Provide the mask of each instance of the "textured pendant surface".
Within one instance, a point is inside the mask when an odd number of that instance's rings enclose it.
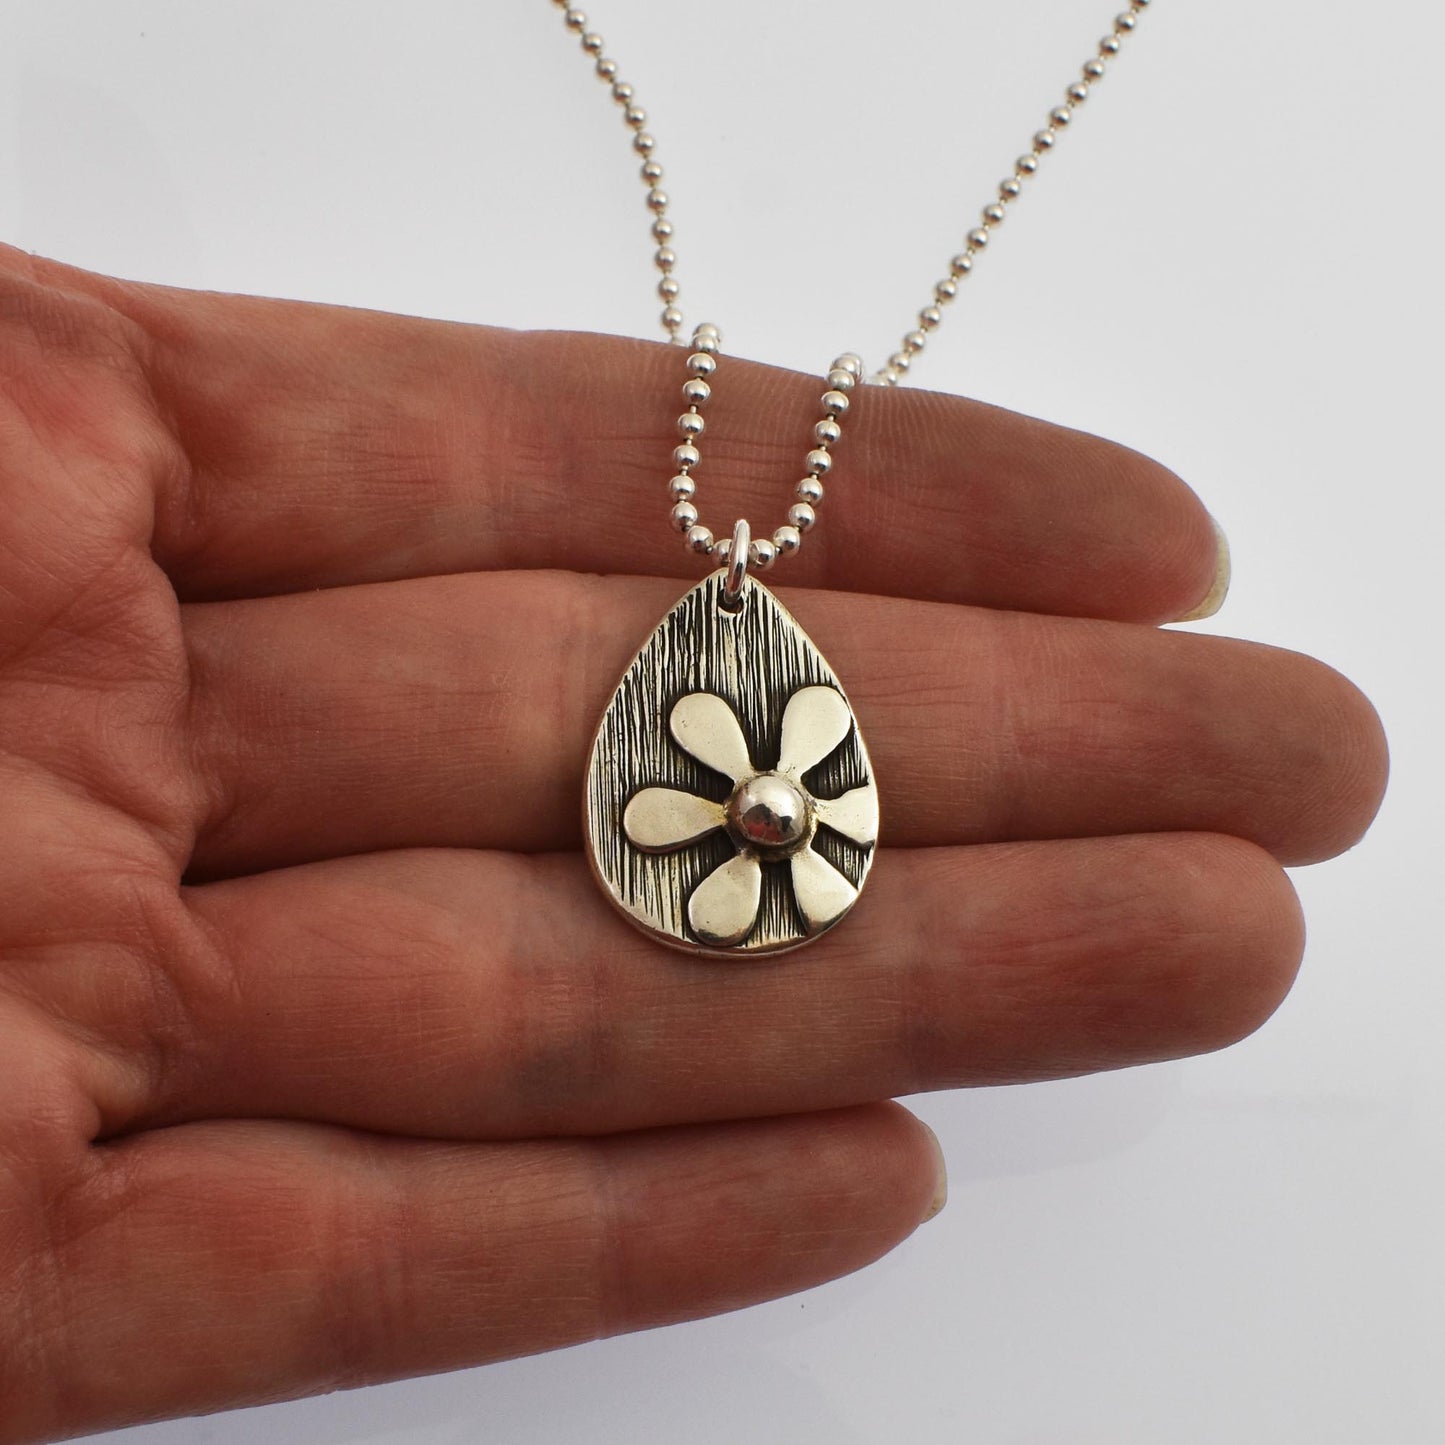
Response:
[[[818,649],[766,587],[746,577],[737,610],[723,608],[724,573],[715,573],[686,594],[658,625],[624,675],[600,722],[589,761],[584,802],[586,844],[593,869],[609,899],[635,924],[664,944],[710,955],[751,956],[790,950],[819,936],[845,917],[866,881],[877,841],[878,798],[866,747],[846,696]]]

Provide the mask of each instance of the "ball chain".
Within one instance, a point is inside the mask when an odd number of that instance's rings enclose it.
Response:
[[[748,545],[749,566],[766,571],[777,559],[798,552],[804,534],[814,526],[824,494],[823,478],[830,471],[853,389],[863,383],[897,387],[944,318],[944,309],[952,303],[1012,206],[1104,74],[1152,0],[1130,0],[1072,84],[997,190],[997,199],[983,207],[978,225],[965,235],[963,248],[949,260],[948,273],[934,285],[932,297],[886,363],[869,376],[859,355],[845,352],[831,363],[821,401],[823,415],[813,428],[812,444],[785,523],[768,538],[754,538]],[[647,114],[636,102],[634,86],[619,78],[619,63],[605,55],[603,38],[589,28],[586,14],[565,0],[551,0],[594,63],[595,74],[607,85],[633,135],[632,146],[643,159],[640,169],[656,247],[654,262],[661,275],[657,292],[664,305],[659,319],[670,343],[681,344],[684,321],[675,271],[674,226],[667,213],[670,198],[662,188],[663,170],[655,155],[656,139],[646,128]],[[705,322],[695,327],[682,394],[688,409],[677,418],[678,443],[672,454],[675,472],[668,485],[672,502],[671,521],[690,551],[727,564],[732,543],[699,523],[694,472],[702,457],[698,444],[707,429],[702,411],[710,399],[722,338],[717,326]]]

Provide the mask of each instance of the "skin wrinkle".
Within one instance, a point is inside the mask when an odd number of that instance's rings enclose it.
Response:
[[[203,1023],[209,1009],[217,1008],[218,1000],[238,1014],[245,1007],[244,974],[238,958],[239,937],[215,925],[203,912],[191,906],[189,889],[182,885],[177,895],[194,948],[189,956],[192,972],[181,993],[202,993],[202,998],[189,1000],[184,1009],[192,1030],[189,1038],[158,1056],[160,1071],[153,1076],[153,1094],[141,1101],[122,1132],[151,1126],[154,1100],[185,1094],[190,1086],[189,1081],[215,1065],[219,1052],[214,1045],[227,1034],[208,1035]],[[179,974],[172,980],[180,990]]]
[[[52,726],[15,733],[17,745],[29,745],[24,754],[8,749],[16,761],[33,764],[62,787],[104,808],[120,826],[138,826],[162,854],[158,864],[166,874],[176,871],[194,844],[197,808],[191,774],[175,755],[181,750],[175,720],[180,709],[161,675],[149,687],[135,678],[123,710],[117,710],[112,684],[94,674],[61,680],[58,665],[56,678],[16,675],[13,669],[0,669],[0,713],[56,715]],[[139,760],[134,739],[143,739]],[[89,745],[84,751],[76,738]]]
[[[65,1004],[51,977],[39,977],[29,982],[16,974],[28,962],[25,956],[7,949],[5,955],[7,974],[3,984],[4,1007],[12,1011],[12,1018],[28,1018],[49,1031],[57,1041],[63,1040],[70,1049],[71,1083],[85,1099],[94,1116],[92,1137],[103,1137],[108,1131],[107,1121],[118,1113],[117,1101],[147,1096],[155,1086],[154,1071],[144,1067],[146,1048],[135,1041],[113,1037],[98,1025],[97,1018],[101,1011],[91,1000],[88,1010]],[[76,963],[73,951],[56,959],[44,958],[44,969],[65,971]],[[105,949],[106,962],[82,960],[89,972],[109,966],[115,957],[127,961],[123,950]],[[137,1084],[137,1079],[147,1079],[147,1085]]]
[[[385,1241],[406,1238],[407,1195],[381,1159],[370,1159],[366,1140],[359,1140],[355,1158],[347,1161],[346,1177],[354,1171],[364,1176],[351,1198],[339,1194],[317,1233],[324,1239],[332,1264],[315,1268],[315,1338],[327,1341],[327,1362],[319,1382],[326,1391],[354,1387],[373,1377],[380,1362],[392,1356],[400,1339],[397,1321],[407,1317],[397,1308],[404,1293],[405,1252],[392,1250]],[[356,1207],[359,1196],[366,1196],[366,1207]]]
[[[27,619],[30,631],[19,643],[6,639],[0,667],[24,661],[55,634],[65,632],[67,619],[87,603],[99,584],[109,582],[111,572],[126,562],[130,544],[124,539],[107,536],[99,544],[110,556],[100,564],[83,568],[78,579],[73,574],[76,569],[71,565],[64,573],[53,571],[45,574],[58,593],[48,612]],[[39,547],[30,545],[32,528],[26,528],[25,534],[14,543],[5,540],[13,574],[29,574],[37,570],[44,571]],[[26,610],[16,606],[11,612]],[[75,545],[73,533],[69,545]]]
[[[205,648],[214,646],[213,636],[200,637],[193,628],[181,627],[187,688],[184,701],[184,735],[180,747],[184,754],[187,775],[192,779],[196,803],[192,858],[187,860],[187,873],[193,860],[195,841],[206,836],[226,837],[240,806],[237,769],[224,766],[228,760],[224,749],[215,746],[204,724],[207,701],[213,691],[211,655]],[[238,747],[244,741],[238,736]]]
[[[608,1159],[596,1142],[584,1139],[576,1141],[569,1153],[584,1183],[582,1189],[592,1206],[584,1215],[591,1221],[585,1253],[587,1263],[581,1274],[591,1285],[585,1299],[591,1318],[582,1333],[587,1340],[606,1339],[624,1331],[630,1322],[646,1321],[635,1282],[637,1273],[629,1247],[633,1236],[620,1195],[617,1176],[608,1166]]]
[[[73,508],[60,532],[66,539],[65,576],[52,578],[59,594],[47,613],[31,618],[28,647],[53,646],[57,635],[67,630],[82,643],[93,639],[102,656],[123,647],[148,660],[151,648],[135,649],[133,638],[114,636],[115,618],[134,615],[134,609],[116,608],[116,573],[131,570],[137,555],[132,549],[154,520],[147,486],[136,484],[136,477],[149,478],[162,457],[174,454],[140,409],[127,406],[121,428],[103,407],[102,398],[72,384],[69,373],[54,365],[54,348],[83,352],[87,367],[98,362],[130,387],[137,374],[129,330],[94,303],[34,291],[25,293],[33,329],[29,342],[43,350],[43,366],[7,391],[11,416],[24,416],[33,441],[40,441],[38,413],[46,415],[48,432],[58,425],[72,453],[79,442],[83,447],[83,467],[70,460],[64,472],[68,496],[83,495],[88,503],[89,552],[104,556],[82,556],[77,577],[77,515]],[[153,794],[137,797],[129,769],[96,768],[94,751],[89,766],[72,772],[101,801],[118,802],[135,817],[146,818]],[[171,818],[154,815],[148,820],[170,847],[189,847],[190,840]],[[90,420],[98,408],[107,418],[103,440],[89,445],[79,440],[95,430]],[[120,591],[121,603],[144,590],[143,574],[139,574]],[[97,622],[85,618],[99,591],[107,594]],[[58,460],[51,446],[47,454],[52,475]],[[33,517],[22,534],[28,539],[36,535]],[[13,303],[14,282],[0,290]],[[25,652],[10,645],[11,663]],[[117,750],[103,747],[101,755],[108,758]],[[58,422],[51,414],[58,406],[63,413]],[[27,563],[33,563],[33,548],[27,546]],[[12,688],[13,674],[0,680]]]
[[[67,1319],[64,1282],[53,1238],[30,1239],[19,1231],[28,1216],[16,1209],[17,1225],[3,1218],[4,1235],[26,1246],[14,1251],[14,1268],[3,1288],[10,1328],[0,1331],[0,1401],[21,1401],[35,1433],[51,1434],[63,1414],[62,1374],[54,1365],[68,1353],[61,1323]],[[42,1233],[48,1232],[57,1212],[47,1203],[30,1211],[29,1219],[39,1221]]]
[[[136,841],[139,851],[108,841],[104,827],[87,827],[83,843],[67,841],[65,827],[58,836],[28,839],[32,851],[84,854],[86,862],[79,885],[66,891],[69,905],[91,905],[58,933],[53,925],[39,931],[11,911],[4,946],[6,965],[0,992],[14,1000],[26,999],[56,1029],[85,1050],[97,1066],[84,1086],[105,1120],[144,1087],[136,1081],[150,1072],[144,1066],[149,1049],[163,1036],[167,1010],[154,1006],[163,973],[157,921],[171,902],[164,860],[143,856],[157,844],[145,833]],[[139,1020],[132,1033],[117,1032],[116,1019]],[[78,793],[70,801],[84,803],[87,816],[94,810],[90,799]],[[152,998],[149,1008],[135,1008],[143,994]],[[17,922],[32,931],[17,933]],[[44,898],[31,901],[44,908]]]
[[[107,1017],[129,1017],[133,1026],[116,1038],[108,1052],[122,1054],[130,1076],[104,1107],[99,1137],[105,1138],[133,1127],[136,1112],[146,1099],[157,1097],[178,1074],[178,1060],[187,1057],[198,1030],[191,996],[203,977],[215,971],[206,940],[188,913],[177,903],[173,883],[160,885],[159,892],[133,887],[133,913],[137,921],[137,938],[131,949],[132,975],[138,986],[127,997],[143,997],[143,1003],[116,1010]]]
[[[32,1247],[16,1254],[25,1278],[18,1286],[9,1308],[25,1311],[23,1317],[11,1314],[11,1331],[0,1330],[0,1367],[7,1347],[21,1355],[28,1395],[0,1390],[0,1399],[22,1400],[32,1422],[30,1433],[47,1436],[56,1432],[73,1402],[66,1380],[76,1374],[76,1353],[67,1327],[79,1317],[80,1281],[65,1269],[65,1259],[90,1230],[84,1204],[96,1177],[95,1152],[86,1146],[99,1133],[99,1115],[78,1077],[71,1086],[58,1086],[68,1102],[49,1126],[32,1106],[26,1109],[32,1136],[46,1151],[71,1155],[46,1172],[36,1170],[32,1159],[19,1164],[0,1148],[0,1167],[6,1166],[10,1181],[42,1189],[45,1196],[25,1215],[40,1232]],[[58,1085],[58,1071],[48,1081]],[[0,1237],[14,1237],[8,1227]],[[6,1377],[0,1368],[0,1386]]]
[[[504,989],[506,1027],[493,1034],[499,1062],[510,1084],[502,1086],[512,1109],[527,1113],[529,1100],[538,1103],[539,1126],[547,1132],[564,1131],[580,1100],[604,1097],[629,1063],[618,1042],[619,1027],[631,1028],[609,1004],[609,952],[605,945],[579,953],[558,932],[549,859],[525,860],[517,870],[520,895],[533,895],[530,905],[511,910],[510,950],[498,950],[499,959],[522,959],[521,968],[501,966],[494,970]],[[521,1067],[508,1066],[506,1041],[520,1037],[523,1041]],[[540,925],[540,931],[531,943],[523,920]]]

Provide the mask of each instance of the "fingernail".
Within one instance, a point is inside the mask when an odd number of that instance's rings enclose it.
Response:
[[[935,1191],[928,1211],[922,1222],[927,1222],[937,1216],[945,1206],[948,1194],[946,1161],[941,1144],[935,1132],[924,1123],[923,1127],[932,1146],[935,1157],[936,1177]]]
[[[1220,525],[1211,518],[1217,542],[1217,563],[1214,579],[1208,592],[1196,607],[1176,620],[1180,623],[1206,619],[1218,613],[1227,597],[1231,580],[1231,559],[1228,541]]]

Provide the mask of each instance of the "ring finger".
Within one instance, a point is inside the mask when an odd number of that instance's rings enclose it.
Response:
[[[782,963],[716,965],[660,950],[620,920],[597,894],[580,859],[427,850],[340,860],[194,888],[187,895],[196,925],[186,969],[184,1026],[167,1021],[165,1063],[107,1111],[120,1129],[210,1117],[300,1117],[388,1132],[471,1138],[607,1132],[673,1122],[813,1110],[924,1090],[1062,1076],[1204,1051],[1244,1036],[1270,1013],[1291,983],[1303,940],[1293,892],[1278,866],[1254,846],[1221,836],[1175,835],[885,853],[849,928]]]

